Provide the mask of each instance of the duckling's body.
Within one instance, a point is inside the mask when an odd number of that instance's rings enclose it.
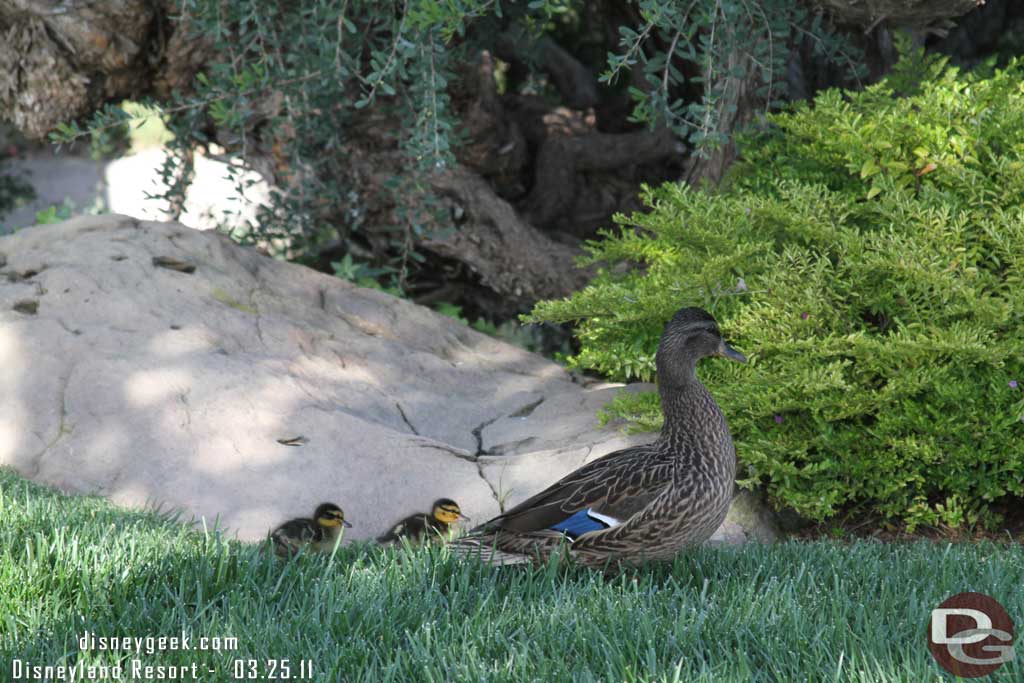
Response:
[[[665,327],[656,358],[659,390],[665,420],[661,434],[653,443],[613,452],[578,469],[541,492],[476,529],[455,544],[456,551],[497,563],[544,561],[554,554],[565,554],[586,566],[602,566],[615,562],[634,564],[671,558],[684,547],[706,541],[722,522],[731,503],[736,463],[734,446],[723,414],[695,373],[696,362],[702,357],[716,355],[743,362],[747,359],[724,343],[714,319],[702,309],[681,309]]]
[[[385,534],[377,538],[378,542],[385,544],[399,542],[403,537],[413,544],[418,544],[427,541],[433,541],[442,542],[448,539],[454,530],[454,525],[460,518],[465,519],[458,504],[450,499],[444,498],[436,501],[433,505],[430,513],[418,513],[407,517],[399,521]]]
[[[285,522],[270,532],[269,537],[273,543],[274,553],[281,557],[292,557],[304,548],[319,552],[330,552],[334,547],[344,527],[352,526],[344,519],[344,513],[340,507],[331,503],[324,503],[317,507],[312,518],[296,518]]]

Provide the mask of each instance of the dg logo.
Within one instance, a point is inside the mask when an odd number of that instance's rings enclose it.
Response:
[[[1015,656],[1013,645],[1014,631],[1013,621],[1001,604],[989,596],[973,592],[965,592],[953,596],[932,611],[929,625],[928,642],[931,653],[936,660],[946,671],[963,678],[978,678],[992,673]]]

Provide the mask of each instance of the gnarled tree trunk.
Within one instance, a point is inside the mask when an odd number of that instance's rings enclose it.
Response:
[[[939,30],[947,29],[949,20],[959,17],[984,4],[986,0],[813,0],[813,4],[835,17],[841,23],[858,25],[870,29],[884,22],[893,26],[903,26],[919,30],[926,30],[933,27]]]
[[[0,0],[0,120],[9,120],[28,138],[42,139],[59,124],[85,117],[105,104],[149,93],[165,97],[175,90],[188,87],[197,69],[214,53],[207,43],[189,34],[187,17],[178,14],[175,0],[155,3],[149,0],[117,0],[62,2],[55,0]]]

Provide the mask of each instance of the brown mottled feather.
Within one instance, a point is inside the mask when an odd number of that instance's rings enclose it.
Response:
[[[331,552],[342,532],[342,525],[349,526],[344,520],[344,514],[340,507],[330,503],[325,503],[317,507],[314,518],[297,518],[286,521],[272,530],[269,534],[275,554],[281,557],[290,557],[296,555],[302,548],[307,547],[318,552]],[[326,526],[318,522],[318,517],[331,515],[338,523],[332,526]]]
[[[402,538],[408,538],[411,543],[417,543],[427,540],[443,540],[450,533],[450,525],[437,519],[426,513],[418,513],[407,517],[397,523],[385,534],[377,538],[378,542],[383,544],[397,542]]]
[[[581,510],[589,508],[618,519],[625,519],[638,512],[667,487],[671,481],[672,465],[670,454],[658,452],[649,445],[645,445],[608,454],[582,467],[546,489],[485,524],[484,529],[502,529],[520,533],[544,530]]]
[[[314,520],[306,518],[297,518],[284,523],[272,531],[270,535],[274,545],[275,553],[280,556],[292,556],[298,553],[303,546],[313,546],[319,548],[324,539],[324,531]]]
[[[659,389],[665,421],[661,434],[653,443],[614,452],[580,468],[534,496],[488,522],[453,544],[454,551],[500,564],[529,561],[543,561],[562,553],[587,566],[606,566],[611,562],[637,563],[673,557],[681,548],[707,540],[724,519],[732,498],[736,462],[733,444],[723,413],[695,374],[696,361],[705,356],[718,355],[745,362],[744,358],[724,343],[713,318],[701,309],[681,309],[665,327],[656,357]],[[622,522],[610,528],[588,532],[571,541],[550,527],[587,508]]]

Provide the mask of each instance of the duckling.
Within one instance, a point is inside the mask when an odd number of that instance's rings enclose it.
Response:
[[[434,502],[430,513],[418,513],[407,517],[398,522],[385,534],[376,539],[383,544],[396,542],[403,538],[408,538],[411,543],[417,544],[425,540],[442,541],[453,531],[453,525],[460,519],[468,520],[456,502],[447,498],[442,498]]]
[[[584,566],[597,567],[671,559],[680,550],[706,541],[725,518],[732,498],[736,465],[734,445],[723,412],[694,372],[698,362],[705,357],[720,357],[745,364],[747,358],[727,344],[713,316],[699,308],[682,308],[666,323],[656,355],[657,383],[665,420],[661,433],[654,442],[610,453],[581,467],[530,498],[456,540],[452,546],[455,554],[473,556],[498,564],[543,561],[566,554]]]
[[[317,506],[312,518],[297,518],[285,522],[270,532],[269,537],[273,544],[275,554],[281,557],[292,557],[304,547],[309,547],[318,552],[331,552],[341,532],[342,527],[352,527],[346,520],[342,508],[332,503],[324,503]]]

